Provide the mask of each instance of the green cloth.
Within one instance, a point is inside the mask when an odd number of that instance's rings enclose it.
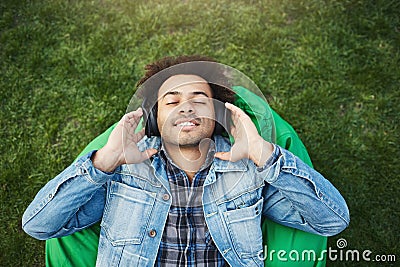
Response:
[[[314,266],[321,267],[326,265],[326,253],[323,253],[327,246],[327,238],[322,236],[304,232],[296,229],[283,226],[266,219],[263,223],[262,227],[264,239],[264,245],[267,249],[264,250],[266,258],[265,265],[271,267],[291,266],[308,267]],[[237,95],[237,99],[234,104],[241,108],[250,116],[263,138],[289,150],[311,166],[312,164],[306,149],[298,136],[292,127],[275,112],[274,112],[264,100],[242,87],[233,87]],[[88,228],[65,237],[51,239],[46,241],[46,266],[53,267],[90,267],[95,266],[100,228],[99,223]],[[93,150],[97,150],[105,145],[111,132],[114,128],[116,123],[89,143],[87,147],[80,153],[79,157]],[[286,254],[279,253],[280,258],[284,258],[284,261],[278,259],[278,251],[284,250]],[[310,251],[315,251],[315,259]],[[321,255],[323,255],[323,260],[318,260]]]

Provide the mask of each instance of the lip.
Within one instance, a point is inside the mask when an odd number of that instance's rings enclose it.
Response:
[[[186,118],[187,119],[177,119],[179,120],[175,121],[174,126],[179,128],[179,131],[188,132],[193,130],[198,126],[200,125],[199,119],[193,119],[195,118],[190,119]]]
[[[175,121],[174,126],[184,127],[192,127],[200,125],[200,120],[195,118],[189,119],[185,118],[187,119],[179,119]],[[193,125],[182,125],[180,126],[180,124],[184,124],[185,123],[189,123]]]

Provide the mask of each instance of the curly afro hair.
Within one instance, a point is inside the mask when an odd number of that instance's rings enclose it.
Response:
[[[171,57],[165,57],[158,60],[145,66],[145,75],[137,82],[137,88],[142,87],[139,95],[148,98],[149,102],[156,104],[157,99],[157,95],[154,91],[155,87],[157,91],[166,80],[172,76],[180,74],[190,74],[200,76],[206,80],[211,77],[217,83],[209,83],[213,94],[213,98],[222,102],[228,102],[233,103],[235,98],[235,94],[232,89],[225,74],[221,70],[218,72],[219,68],[217,68],[217,72],[215,74],[215,68],[211,70],[203,68],[199,68],[187,67],[183,64],[177,68],[172,68],[170,67],[184,63],[200,61],[212,62],[216,62],[215,60],[207,56],[195,55],[181,55],[183,56]],[[157,79],[149,79],[152,77],[157,74]],[[228,85],[230,88],[221,85]],[[146,81],[150,81],[147,84]]]

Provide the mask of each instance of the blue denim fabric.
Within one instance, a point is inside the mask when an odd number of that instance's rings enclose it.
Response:
[[[162,161],[158,155],[140,164],[122,165],[112,173],[105,173],[94,168],[90,159],[92,151],[71,165],[42,188],[24,213],[22,220],[23,229],[32,236],[38,239],[46,239],[68,235],[101,221],[101,229],[97,262],[97,266],[153,266],[155,261],[171,202],[170,188]],[[263,262],[258,256],[263,251],[262,243],[261,220],[263,215],[281,224],[309,232],[327,236],[338,234],[349,225],[349,212],[344,199],[333,185],[321,175],[285,149],[275,146],[274,154],[264,167],[258,168],[252,161],[245,159],[235,162],[231,162],[214,159],[204,184],[202,202],[207,226],[215,244],[230,266],[263,266]],[[152,147],[160,149],[160,138],[144,138],[139,144],[141,150]],[[216,151],[226,151],[230,150],[230,142],[219,136],[215,136]]]

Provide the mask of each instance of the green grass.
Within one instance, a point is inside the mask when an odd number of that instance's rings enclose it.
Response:
[[[44,242],[34,240],[22,232],[20,223],[22,214],[38,190],[49,180],[70,164],[87,143],[122,116],[145,64],[164,56],[197,53],[214,57],[220,62],[241,70],[256,82],[270,101],[271,106],[293,125],[306,145],[316,168],[333,182],[347,200],[351,214],[351,226],[338,236],[329,239],[329,243],[334,249],[337,238],[346,238],[349,249],[369,249],[375,254],[396,254],[400,257],[399,200],[400,178],[399,163],[400,117],[400,2],[387,0],[362,0],[324,1],[320,0],[218,1],[114,1],[17,1],[7,0],[0,3],[0,96],[1,101],[0,184],[0,266],[44,266]],[[359,266],[361,263],[333,262],[329,266]]]

